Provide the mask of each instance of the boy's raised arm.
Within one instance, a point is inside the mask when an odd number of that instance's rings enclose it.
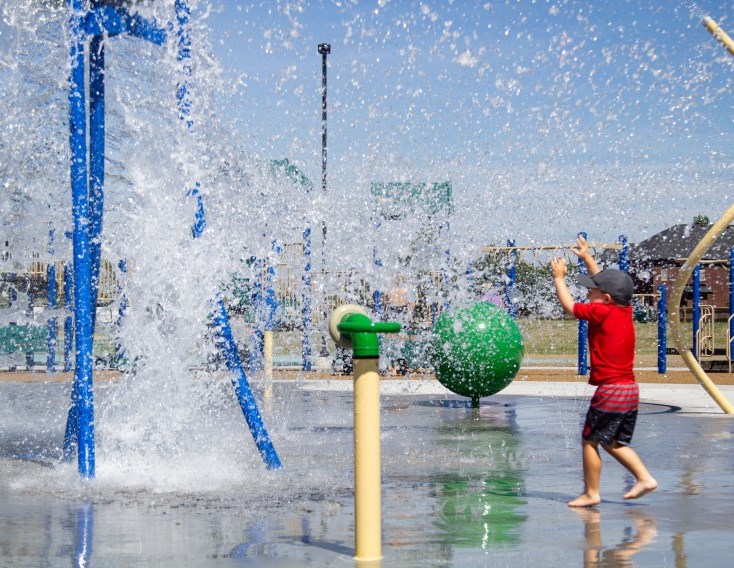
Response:
[[[565,258],[555,257],[551,261],[551,271],[556,292],[562,307],[565,312],[573,316],[574,299],[568,288],[565,280],[567,273],[567,268]]]

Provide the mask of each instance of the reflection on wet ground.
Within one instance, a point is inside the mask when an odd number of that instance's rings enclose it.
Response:
[[[383,566],[677,566],[727,565],[731,556],[730,517],[734,504],[734,421],[721,415],[689,416],[662,405],[642,405],[634,445],[660,483],[660,489],[638,501],[625,503],[621,495],[632,482],[625,470],[605,457],[601,506],[582,510],[569,509],[565,503],[579,492],[582,481],[578,432],[588,402],[575,399],[496,396],[475,410],[458,398],[400,395],[383,396],[382,431],[383,471]],[[0,423],[0,566],[53,566],[340,566],[352,564],[353,542],[351,395],[343,393],[300,390],[292,385],[276,384],[265,419],[285,469],[271,473],[262,466],[235,406],[218,408],[219,420],[232,430],[243,455],[234,455],[224,435],[204,431],[211,447],[200,449],[205,459],[185,443],[187,432],[164,425],[150,425],[182,439],[183,456],[175,455],[175,445],[162,445],[147,431],[137,454],[105,452],[105,444],[123,448],[111,430],[124,439],[128,425],[124,420],[99,437],[98,477],[90,483],[79,480],[74,466],[57,462],[69,387],[57,384],[2,384]],[[98,389],[99,420],[116,418],[103,410],[106,402],[115,399],[114,386]]]

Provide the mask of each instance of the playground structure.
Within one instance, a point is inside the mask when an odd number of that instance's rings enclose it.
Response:
[[[105,45],[111,37],[124,33],[162,46],[168,39],[166,29],[153,20],[147,20],[121,6],[93,5],[88,10],[83,0],[71,0],[67,3],[71,64],[69,83],[69,117],[73,227],[74,334],[76,359],[72,396],[63,448],[64,455],[68,460],[76,447],[79,473],[88,479],[95,476],[94,404],[93,399],[93,343],[100,278],[102,221],[104,200],[105,140]],[[251,392],[232,334],[226,309],[221,298],[214,298],[211,303],[214,339],[232,376],[232,383],[243,413],[262,457],[268,467],[279,469],[280,463],[264,426],[254,397]],[[181,70],[177,91],[179,118],[189,130],[192,126],[189,80],[191,74],[190,51],[189,8],[183,0],[177,0],[175,4],[176,39]],[[206,224],[202,194],[197,180],[188,196],[195,197],[195,211],[191,234],[195,240],[203,235]]]
[[[270,378],[274,369],[310,370],[311,362],[306,355],[311,344],[319,344],[325,323],[323,316],[341,305],[353,303],[374,307],[374,292],[369,273],[354,270],[304,271],[306,259],[303,240],[274,245],[272,255],[261,261],[253,260],[246,271],[223,290],[223,300],[239,333],[245,339],[237,343],[239,354],[247,362],[249,373],[263,372]],[[2,270],[3,299],[16,290],[33,290],[31,294],[0,311],[21,314],[4,325],[0,337],[0,354],[5,368],[19,369],[71,370],[72,335],[70,331],[70,267],[57,260],[51,265],[35,259],[26,270]],[[577,258],[569,252],[570,245],[514,245],[509,240],[507,246],[486,246],[483,251],[491,258],[492,271],[469,269],[457,295],[460,301],[491,300],[485,292],[489,282],[502,282],[492,290],[513,317],[519,317],[518,310],[528,317],[536,317],[536,308],[526,305],[529,291],[522,292],[528,269],[543,271],[551,255],[565,255],[570,263]],[[444,309],[442,288],[445,271],[426,273],[409,318],[391,310],[391,315],[400,317],[405,329],[398,340],[390,338],[383,355],[387,359],[385,368],[398,369],[400,373],[428,371],[433,367],[428,359],[429,331]],[[732,363],[731,313],[734,302],[730,294],[728,314],[730,320],[725,333],[716,328],[713,321],[722,319],[721,311],[701,302],[701,271],[696,267],[690,276],[691,306],[685,313],[692,327],[691,351],[705,370],[728,370]],[[122,283],[126,274],[122,265],[101,259],[97,312],[98,329],[94,354],[95,368],[115,368],[124,362],[115,346],[114,337],[124,302]],[[667,356],[674,352],[667,345],[667,288],[660,284],[656,294],[634,295],[635,318],[642,323],[657,321],[658,373],[666,374]],[[620,253],[620,261],[626,245],[624,238],[616,243],[589,243],[598,260],[607,251]],[[343,373],[337,354],[334,360],[318,359],[316,368],[325,370],[331,367]],[[319,307],[311,315],[311,333],[304,333],[303,313],[312,303]],[[388,306],[391,292],[383,293],[383,307]],[[578,374],[583,374],[583,354],[581,350]],[[734,278],[729,268],[730,293]],[[406,283],[413,286],[415,281],[407,278]],[[35,317],[22,318],[31,311]],[[309,288],[303,287],[308,276]],[[581,336],[578,344],[586,345]]]

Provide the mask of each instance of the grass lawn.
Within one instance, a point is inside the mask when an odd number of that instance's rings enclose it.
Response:
[[[527,318],[520,318],[517,322],[522,332],[525,344],[525,357],[541,356],[574,356],[577,352],[578,321],[572,319],[550,320],[543,320]],[[638,355],[657,356],[658,329],[657,322],[645,323],[635,323]],[[714,329],[714,342],[716,348],[726,348],[726,322],[716,322]],[[682,323],[682,333],[689,347],[692,343],[692,331],[690,322]],[[670,326],[668,326],[668,347],[674,347],[671,335]]]

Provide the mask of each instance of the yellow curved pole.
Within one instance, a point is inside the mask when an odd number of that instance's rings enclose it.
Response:
[[[691,253],[682,267],[674,284],[673,290],[669,298],[668,309],[674,342],[686,365],[694,376],[724,412],[728,414],[734,414],[734,407],[724,396],[703,370],[697,360],[683,341],[680,322],[679,309],[684,288],[694,268],[715,240],[719,238],[734,218],[734,205],[732,205],[716,223],[710,229]],[[705,16],[701,22],[712,35],[716,39],[722,43],[730,54],[734,55],[734,42],[729,35],[724,32],[712,18]]]
[[[721,42],[730,54],[734,56],[734,40],[725,32],[718,25],[712,18],[706,16],[702,19],[702,23],[712,35],[716,39]]]
[[[714,242],[718,239],[734,218],[734,204],[725,213],[711,228],[693,250],[679,272],[669,299],[668,306],[669,320],[675,345],[686,365],[694,376],[725,413],[734,415],[734,407],[703,370],[691,351],[684,343],[682,336],[679,309],[684,288],[696,265]]]

